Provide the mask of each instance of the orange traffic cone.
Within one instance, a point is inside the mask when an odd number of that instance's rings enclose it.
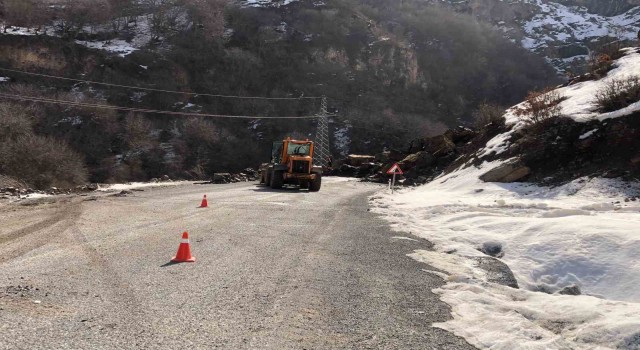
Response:
[[[208,206],[207,196],[205,195],[204,194],[203,200],[202,200],[200,208],[207,208]]]
[[[183,232],[182,239],[177,252],[176,256],[172,258],[171,262],[195,262],[195,258],[191,254],[189,240],[188,236],[188,232]]]

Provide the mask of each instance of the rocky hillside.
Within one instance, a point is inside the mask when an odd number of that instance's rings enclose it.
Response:
[[[523,181],[554,185],[566,183],[577,179],[594,177],[615,178],[636,181],[640,176],[640,55],[637,49],[624,49],[622,57],[613,63],[604,78],[590,79],[586,77],[545,93],[530,96],[523,102],[507,110],[506,114],[477,130],[461,128],[451,130],[440,136],[418,139],[412,142],[403,149],[385,152],[377,156],[377,163],[368,163],[356,167],[346,164],[339,168],[335,173],[365,177],[373,181],[387,182],[385,171],[396,161],[406,171],[402,184],[409,185],[425,183],[444,173],[473,166],[485,169],[480,178],[488,182],[508,182]]]
[[[78,176],[65,178],[63,182],[77,182],[87,178],[95,182],[142,180],[169,175],[173,178],[207,178],[212,172],[238,171],[265,161],[271,141],[285,136],[310,137],[316,132],[313,120],[255,120],[190,118],[135,112],[143,109],[262,117],[303,116],[317,113],[320,105],[312,100],[291,101],[231,99],[211,95],[291,97],[327,95],[332,114],[331,137],[335,156],[403,145],[407,140],[435,134],[470,118],[480,103],[507,105],[520,101],[527,92],[555,82],[554,71],[541,59],[505,39],[501,33],[466,16],[430,6],[421,1],[394,2],[380,1],[241,1],[237,2],[178,0],[148,1],[113,0],[64,2],[29,0],[28,7],[6,7],[17,2],[3,2],[4,33],[0,37],[0,67],[15,71],[3,71],[2,91],[7,95],[55,99],[136,109],[127,113],[89,108],[24,103],[4,100],[0,109],[6,116],[8,136],[0,162],[0,172],[20,178],[15,169],[20,163],[16,158],[40,153],[38,149],[59,141],[62,152],[34,172],[36,188],[56,184],[62,174],[43,178],[36,175],[63,160]],[[120,85],[108,86],[24,74],[14,70]],[[156,90],[138,90],[121,86],[140,86]],[[167,93],[157,90],[182,91],[188,94]]]
[[[610,1],[590,0],[528,0],[522,1],[478,0],[450,1],[444,2],[456,11],[469,14],[481,20],[492,24],[497,28],[503,31],[506,36],[524,47],[545,57],[562,73],[566,71],[579,72],[581,68],[589,59],[589,55],[607,43],[621,41],[620,45],[628,44],[636,41],[640,25],[640,2],[636,0],[614,0]]]

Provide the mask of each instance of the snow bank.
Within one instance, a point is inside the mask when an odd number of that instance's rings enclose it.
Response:
[[[435,243],[435,252],[416,252],[413,257],[443,270],[451,283],[436,291],[454,310],[454,320],[438,325],[464,337],[472,343],[483,348],[511,349],[515,347],[536,349],[557,348],[587,349],[602,346],[617,347],[625,338],[637,336],[635,346],[640,347],[640,260],[640,203],[623,201],[640,193],[640,186],[613,179],[580,179],[556,188],[547,188],[525,183],[515,184],[484,183],[477,177],[501,162],[493,162],[457,171],[418,188],[400,191],[398,195],[385,193],[373,196],[374,211],[383,215],[397,231],[409,232]],[[503,261],[511,268],[522,290],[516,290],[487,283],[471,257],[484,255],[478,250],[486,242],[499,242],[504,250]],[[549,294],[574,285],[580,287],[584,296],[567,296]]]

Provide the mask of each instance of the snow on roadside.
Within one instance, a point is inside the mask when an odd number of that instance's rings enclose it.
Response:
[[[355,178],[342,177],[330,176],[325,176],[322,178],[322,182],[327,183],[331,183],[350,182],[359,182],[359,179]]]
[[[440,177],[429,184],[392,195],[387,192],[373,196],[373,210],[383,215],[397,231],[412,233],[435,243],[435,252],[418,251],[410,256],[446,272],[443,276],[449,283],[436,291],[453,309],[453,320],[437,325],[463,337],[480,348],[510,349],[517,348],[540,349],[592,349],[605,348],[638,349],[640,345],[640,250],[640,203],[623,201],[640,193],[640,186],[611,179],[580,179],[556,188],[547,188],[525,183],[517,184],[484,183],[478,179],[479,175],[499,164],[486,162],[479,168],[471,167]],[[486,282],[483,273],[470,257],[484,255],[478,249],[488,242],[501,245],[505,254],[502,259],[512,270],[522,290],[517,290]],[[577,285],[584,295],[568,296],[556,294],[560,289]]]
[[[52,195],[43,193],[29,193],[31,194],[24,195],[20,195],[17,200],[19,201],[23,200],[38,199],[52,197]]]
[[[172,182],[137,182],[122,184],[103,184],[99,185],[98,190],[99,191],[107,192],[127,190],[144,188],[163,187],[178,186],[195,184],[193,181],[174,181]]]

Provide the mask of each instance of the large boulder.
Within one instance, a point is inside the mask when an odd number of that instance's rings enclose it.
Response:
[[[509,162],[492,169],[480,176],[480,179],[485,182],[495,182],[508,183],[515,182],[524,178],[531,173],[531,169],[519,160]]]
[[[355,177],[359,170],[359,168],[345,164],[343,164],[339,169],[336,175],[340,176],[349,177]]]
[[[470,141],[479,134],[474,130],[460,126],[460,127],[453,129],[447,130],[443,135],[451,140],[454,144],[465,143]]]
[[[432,165],[434,162],[434,157],[426,151],[421,151],[416,153],[409,155],[399,162],[400,167],[406,170],[414,168],[425,168]]]
[[[385,163],[389,162],[390,158],[389,159],[390,151],[385,151],[375,155],[375,161],[381,163]]]
[[[396,162],[401,160],[404,159],[405,155],[405,154],[395,149],[390,149],[388,152],[388,160],[391,161]]]
[[[212,182],[216,184],[222,184],[231,183],[232,181],[232,175],[229,173],[214,173]]]
[[[455,144],[452,141],[448,136],[444,135],[440,135],[438,136],[432,137],[424,140],[424,145],[423,150],[436,157],[444,156],[454,152],[456,148]]]
[[[362,155],[350,154],[345,161],[345,164],[347,164],[351,166],[358,167],[366,163],[371,163],[375,161],[375,156],[367,155]]]

